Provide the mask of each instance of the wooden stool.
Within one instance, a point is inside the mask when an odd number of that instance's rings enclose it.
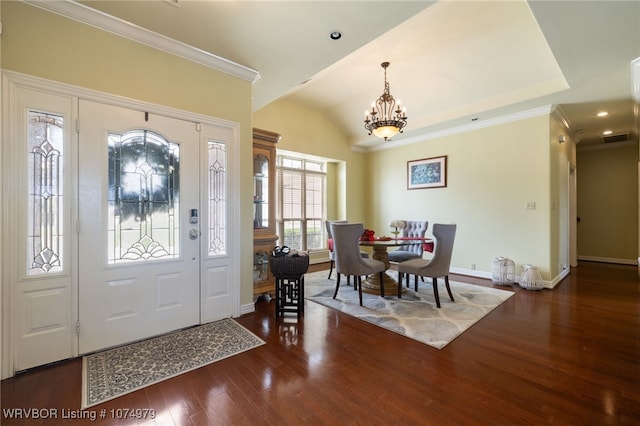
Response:
[[[277,318],[287,312],[297,313],[298,319],[304,312],[304,274],[300,275],[292,276],[275,276],[275,285],[276,303],[275,316]]]

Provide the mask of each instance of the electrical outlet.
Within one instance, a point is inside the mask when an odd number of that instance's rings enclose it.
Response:
[[[476,269],[476,264],[474,263],[471,264],[471,269],[474,270]]]
[[[535,201],[529,201],[527,202],[526,203],[526,210],[534,210],[536,209],[536,205]]]

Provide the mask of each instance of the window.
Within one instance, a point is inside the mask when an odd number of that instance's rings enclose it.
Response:
[[[27,248],[27,274],[32,275],[41,275],[49,273],[61,272],[64,265],[62,264],[64,243],[63,228],[64,214],[63,210],[64,202],[63,174],[64,166],[64,129],[62,116],[35,111],[28,111],[28,118],[29,122],[28,131],[29,156],[27,167],[29,171],[28,178],[29,198]]]
[[[277,175],[277,195],[276,232],[279,237],[278,245],[285,245],[291,248],[302,250],[320,249],[324,247],[325,241],[323,237],[323,223],[325,218],[326,194],[326,166],[323,161],[302,159],[289,156],[278,155],[276,159]]]
[[[179,145],[166,140],[163,136],[148,130],[132,130],[121,135],[113,133],[108,134],[109,161],[108,234],[109,264],[124,262],[140,262],[155,259],[179,256],[180,207],[179,172]]]
[[[227,181],[228,177],[227,160],[227,147],[225,143],[209,140],[208,143],[208,211],[209,215],[208,226],[209,237],[208,242],[208,252],[209,256],[223,255],[227,254],[227,248],[226,244],[227,238]]]

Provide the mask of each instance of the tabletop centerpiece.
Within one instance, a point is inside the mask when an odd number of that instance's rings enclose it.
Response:
[[[361,237],[360,238],[361,241],[374,241],[375,239],[375,231],[370,229],[364,229],[364,231]]]
[[[395,236],[393,237],[397,239],[400,232],[399,229],[404,228],[405,224],[404,221],[400,220],[392,220],[389,225],[389,226],[394,229],[390,232]]]

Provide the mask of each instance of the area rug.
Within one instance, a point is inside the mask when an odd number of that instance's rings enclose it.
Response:
[[[132,392],[153,384],[257,347],[266,343],[232,319],[225,319],[200,326],[190,328],[83,357],[82,385],[82,408],[90,407]]]
[[[400,300],[395,293],[387,295],[383,298],[378,295],[363,293],[363,306],[359,305],[358,292],[351,286],[347,286],[344,276],[336,299],[332,299],[335,288],[335,276],[329,281],[326,271],[305,274],[305,294],[307,299],[350,315],[439,349],[441,349],[513,295],[514,292],[495,288],[450,281],[450,285],[455,302],[449,299],[443,279],[439,280],[439,289],[441,308],[436,307],[431,281],[419,282],[418,292],[413,291],[413,279],[410,288],[406,288]],[[396,271],[388,271],[389,275],[397,277]]]

